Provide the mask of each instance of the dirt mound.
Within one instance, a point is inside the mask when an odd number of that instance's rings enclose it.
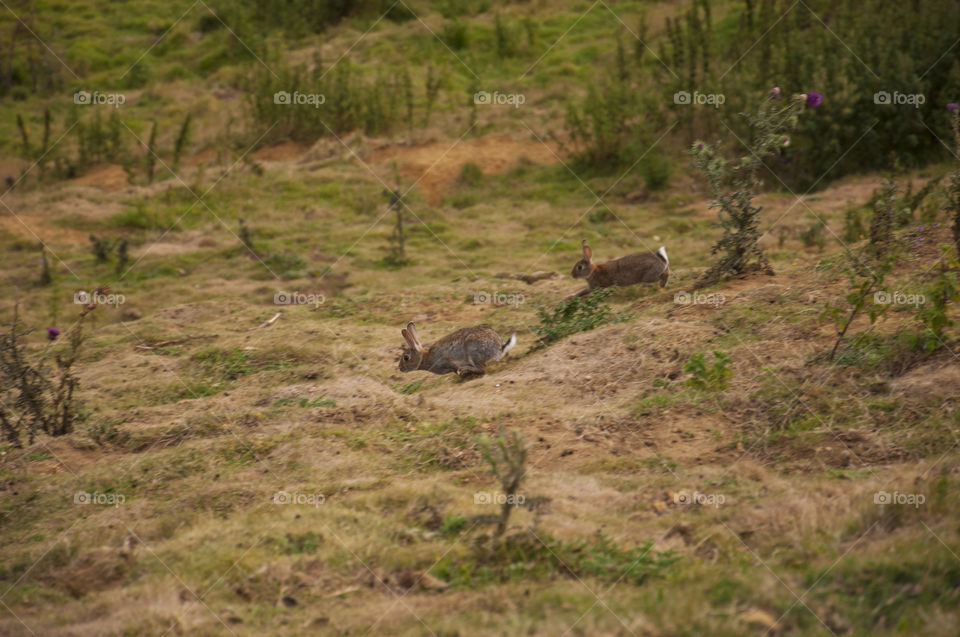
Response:
[[[66,244],[87,243],[89,233],[67,228],[58,227],[39,222],[33,217],[17,213],[17,217],[9,216],[0,216],[0,228],[19,238],[30,240],[40,240],[47,244],[61,245]]]
[[[282,142],[282,143],[262,148],[252,154],[253,158],[260,161],[293,161],[300,158],[309,148],[292,141]]]
[[[559,149],[551,142],[542,143],[536,140],[518,140],[506,134],[461,141],[452,147],[450,141],[436,142],[415,146],[394,145],[375,150],[363,159],[375,169],[390,168],[391,162],[396,161],[400,175],[417,182],[422,192],[431,205],[438,205],[447,187],[460,173],[464,164],[468,162],[478,165],[484,174],[494,174],[503,172],[522,157],[537,163],[554,163],[558,161]],[[381,179],[388,183],[391,175],[387,170],[379,170]]]
[[[107,164],[93,167],[80,177],[71,181],[72,185],[85,186],[91,186],[99,188],[107,192],[113,192],[121,190],[128,186],[128,176],[122,166],[114,164]]]

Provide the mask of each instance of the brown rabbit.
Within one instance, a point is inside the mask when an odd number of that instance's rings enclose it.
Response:
[[[584,238],[582,242],[583,258],[577,262],[572,271],[572,277],[586,279],[588,286],[574,296],[585,296],[597,288],[607,288],[615,285],[624,286],[639,283],[659,282],[661,288],[666,285],[669,275],[669,262],[665,248],[661,246],[656,252],[638,253],[596,264],[592,260],[592,251]]]
[[[421,370],[439,374],[455,372],[461,376],[473,374],[482,376],[485,372],[485,365],[488,361],[501,359],[516,343],[516,335],[512,335],[506,343],[502,343],[499,335],[490,326],[482,325],[460,329],[440,339],[427,347],[423,346],[418,336],[414,323],[410,322],[401,332],[409,347],[405,348],[399,362],[399,370],[405,372]]]

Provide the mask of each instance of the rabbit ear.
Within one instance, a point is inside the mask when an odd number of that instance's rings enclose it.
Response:
[[[420,340],[414,322],[409,322],[406,329],[402,330],[404,337],[413,348],[418,351],[423,351],[423,347]]]
[[[416,340],[407,329],[402,329],[401,334],[409,346],[413,349],[419,351],[418,344]]]
[[[592,250],[587,244],[587,242],[585,238],[582,243],[583,256],[585,260],[590,261],[592,260]]]

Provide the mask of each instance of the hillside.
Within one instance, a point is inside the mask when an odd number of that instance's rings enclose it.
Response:
[[[803,57],[797,39],[846,36],[850,5],[718,2],[478,3],[307,3],[102,7],[81,1],[8,6],[15,62],[0,92],[0,169],[11,176],[0,199],[1,414],[32,414],[16,352],[54,382],[65,361],[76,382],[66,431],[13,434],[5,422],[0,443],[0,635],[954,635],[960,618],[960,340],[951,185],[958,169],[944,96],[955,87],[955,50],[942,45],[960,11],[950,2],[939,31],[907,51],[916,77],[929,66],[923,109],[875,104]],[[759,242],[774,274],[747,271],[701,287],[722,233],[708,179],[695,165],[698,142],[730,158],[753,157],[754,129],[737,113],[817,88],[824,104],[804,106],[787,142],[761,164],[756,189]],[[403,327],[411,320],[427,344],[461,327],[486,323],[519,345],[479,377],[399,372]],[[616,287],[576,304],[566,299],[585,285],[570,275],[587,238],[597,261],[667,246],[669,283]],[[700,33],[709,58],[716,85],[691,84],[675,46]],[[726,105],[685,110],[671,96],[685,87],[726,94]],[[838,77],[887,60],[858,46],[833,65]],[[272,95],[290,89],[325,95],[324,106],[286,109]],[[72,103],[81,90],[124,96],[123,105]],[[758,66],[764,57],[797,72],[770,83]],[[930,5],[920,2],[907,29],[932,19]],[[513,492],[493,474],[520,466]],[[766,27],[794,44],[765,49]],[[882,213],[891,214],[888,240],[876,240]],[[478,91],[524,102],[485,103]],[[893,25],[890,7],[870,25]],[[744,69],[719,76],[740,55]],[[782,84],[785,97],[774,101],[767,88]]]

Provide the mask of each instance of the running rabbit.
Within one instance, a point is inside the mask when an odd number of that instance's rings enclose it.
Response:
[[[502,343],[500,337],[491,327],[484,325],[469,327],[458,330],[438,340],[427,347],[422,346],[413,321],[400,331],[408,346],[404,350],[399,363],[399,370],[405,372],[422,370],[438,374],[444,374],[454,372],[461,376],[473,374],[482,376],[485,372],[485,364],[491,360],[498,360],[516,345],[516,334],[512,335],[506,343]]]
[[[585,296],[597,288],[607,288],[615,285],[623,286],[639,283],[659,282],[661,288],[666,285],[669,275],[669,262],[665,248],[661,246],[656,252],[638,253],[596,264],[592,260],[592,251],[584,238],[582,242],[583,258],[577,262],[572,271],[572,277],[586,279],[588,286],[574,296]]]

